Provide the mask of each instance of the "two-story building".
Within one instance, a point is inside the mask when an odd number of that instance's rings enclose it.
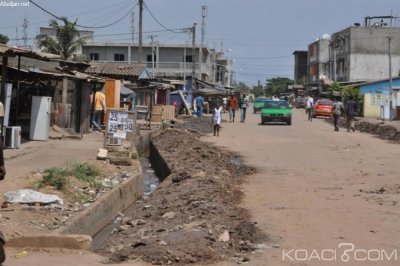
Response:
[[[323,38],[319,39],[312,43],[308,47],[308,90],[317,91],[322,92],[324,83],[325,80],[329,79],[330,74],[331,70],[330,63],[330,43],[329,36],[325,35],[324,34]]]
[[[391,27],[382,21],[378,23],[368,24],[362,26],[356,25],[337,32],[332,35],[332,59],[334,66],[335,77],[337,81],[342,82],[373,81],[385,79],[389,77],[389,52],[390,50],[392,76],[399,76],[400,66],[400,27]]]
[[[221,66],[217,62],[221,57],[220,53],[205,46],[196,45],[194,48],[188,45],[174,44],[176,45],[166,44],[144,44],[142,47],[143,61],[154,77],[159,78],[179,78],[183,79],[188,76],[194,76],[196,79],[211,82],[215,82],[219,81],[217,71]],[[119,43],[104,43],[93,42],[82,45],[82,53],[87,56],[90,60],[100,62],[135,63],[139,63],[139,48],[137,44]],[[224,73],[232,73],[232,61],[224,66]],[[222,80],[224,85],[230,86],[231,78],[225,74],[227,77]],[[200,48],[202,61],[200,63]]]

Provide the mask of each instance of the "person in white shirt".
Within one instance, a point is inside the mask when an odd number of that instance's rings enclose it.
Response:
[[[312,121],[313,111],[314,104],[314,100],[310,94],[307,99],[306,105],[308,116],[308,121]]]
[[[218,108],[217,107],[214,109],[213,120],[214,132],[214,136],[219,136],[220,127],[221,121],[221,115],[223,108],[219,103]]]

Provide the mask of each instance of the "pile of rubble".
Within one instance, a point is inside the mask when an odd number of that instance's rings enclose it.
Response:
[[[123,215],[116,219],[114,228],[108,240],[100,249],[100,253],[109,257],[112,262],[116,262],[139,259],[158,265],[201,263],[210,263],[221,260],[232,259],[239,263],[248,261],[250,253],[260,248],[265,237],[259,230],[256,223],[252,222],[246,210],[242,209],[239,205],[242,195],[240,185],[244,180],[246,175],[254,173],[254,169],[243,164],[240,157],[198,140],[196,135],[186,130],[170,129],[155,138],[153,142],[170,169],[172,174],[168,176],[152,194],[137,203]]]

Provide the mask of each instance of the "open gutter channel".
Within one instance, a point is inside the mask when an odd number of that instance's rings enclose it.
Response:
[[[147,197],[156,190],[162,181],[171,173],[167,165],[153,144],[150,141],[150,149],[148,153],[150,157],[143,157],[140,159],[140,163],[142,170],[143,175],[144,193],[144,198]],[[132,212],[135,207],[135,202],[133,204],[122,213],[121,213],[110,223],[95,235],[93,236],[92,249],[93,251],[97,251],[108,239],[109,235],[113,233],[113,229],[119,225],[123,219],[125,213]]]

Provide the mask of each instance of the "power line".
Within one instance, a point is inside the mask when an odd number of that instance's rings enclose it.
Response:
[[[122,20],[127,16],[128,16],[133,9],[136,4],[124,15],[124,16],[117,20],[109,24],[101,26],[95,26],[89,27],[91,26],[86,26],[78,24],[74,24],[78,27],[89,29],[97,29],[106,28],[112,26],[116,24]],[[31,3],[43,11],[50,15],[59,20],[64,21],[64,19],[56,15],[42,7],[36,3],[34,1],[30,0]]]
[[[176,33],[184,33],[188,32],[191,28],[185,28],[181,31],[183,32],[177,32],[173,30],[168,28],[161,23],[153,14],[147,6],[146,3],[143,3],[145,8],[154,20],[163,28],[168,31],[170,31]]]

